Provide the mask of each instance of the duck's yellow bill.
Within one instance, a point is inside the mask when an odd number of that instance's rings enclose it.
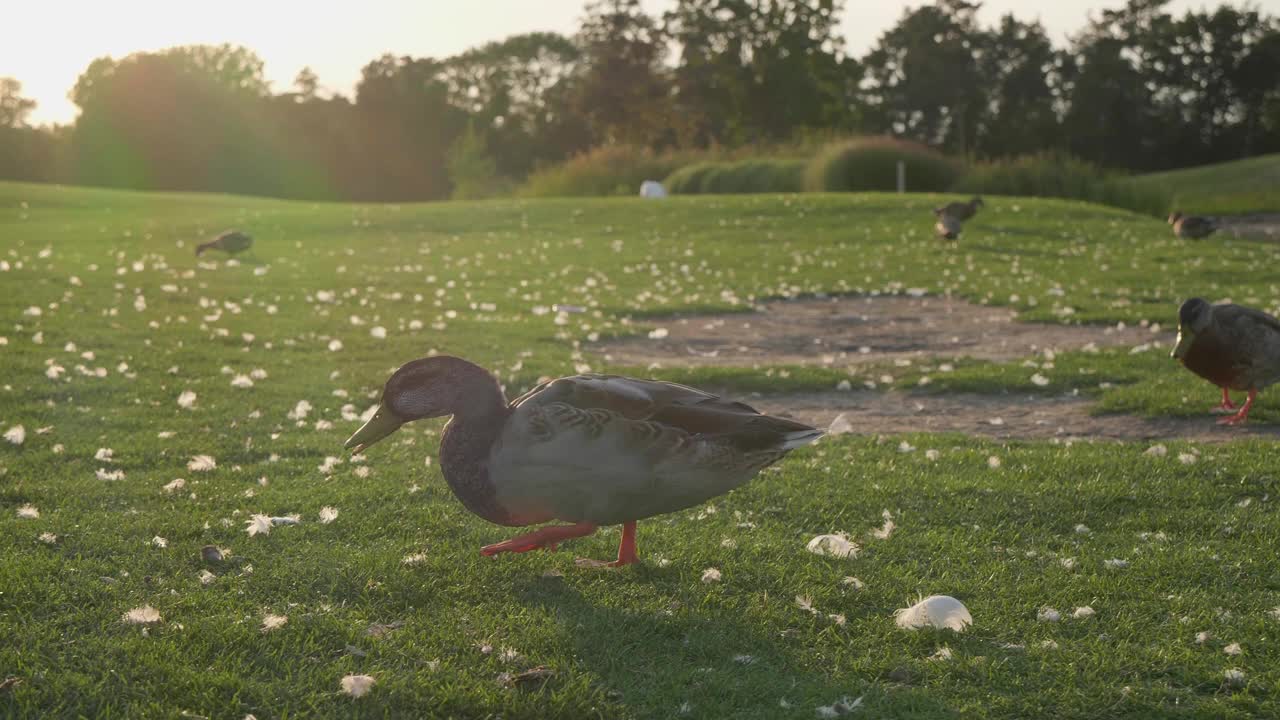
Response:
[[[1188,330],[1180,327],[1174,348],[1171,353],[1170,357],[1177,359],[1182,359],[1187,353],[1194,338],[1194,334]]]
[[[349,438],[344,445],[344,449],[350,449],[354,455],[362,452],[369,446],[388,436],[399,428],[401,424],[400,420],[380,406],[371,419],[368,421]]]

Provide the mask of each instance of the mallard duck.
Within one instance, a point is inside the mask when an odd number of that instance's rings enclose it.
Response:
[[[202,255],[204,251],[211,249],[217,249],[232,255],[239,253],[251,247],[253,242],[252,237],[240,231],[231,230],[222,233],[211,241],[197,245],[194,253],[198,256]]]
[[[443,433],[438,456],[444,477],[456,497],[473,513],[497,525],[524,526],[558,520],[572,524],[549,526],[481,549],[484,556],[554,547],[561,541],[593,534],[600,525],[623,525],[617,560],[606,564],[582,560],[584,564],[618,566],[637,562],[636,521],[695,506],[741,485],[792,450],[817,440],[824,432],[795,421],[761,414],[747,405],[678,384],[609,375],[580,375],[548,381],[509,403],[495,378],[483,368],[457,357],[437,356],[412,361],[400,367],[386,382],[377,412],[344,445],[357,454],[413,420],[452,416]]]
[[[1201,239],[1215,232],[1218,228],[1218,222],[1211,218],[1196,216],[1187,216],[1176,210],[1168,218],[1168,222],[1173,228],[1176,236],[1180,238]]]
[[[937,215],[937,221],[934,228],[936,234],[943,238],[950,240],[957,240],[962,230],[962,224],[960,220],[953,216],[939,212]]]
[[[976,196],[967,202],[953,202],[943,206],[933,209],[936,216],[948,216],[960,221],[966,221],[972,218],[976,213],[978,208],[984,205],[983,201],[980,196]]]
[[[1176,343],[1171,355],[1194,373],[1222,388],[1222,403],[1213,410],[1236,410],[1230,398],[1229,390],[1243,390],[1249,392],[1246,401],[1236,414],[1222,419],[1218,423],[1231,425],[1244,423],[1259,391],[1280,380],[1280,320],[1262,311],[1233,304],[1211,305],[1202,298],[1192,298],[1183,303],[1179,311],[1179,330]]]

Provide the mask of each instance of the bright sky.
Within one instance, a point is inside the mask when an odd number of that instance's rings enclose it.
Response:
[[[359,78],[360,68],[381,54],[445,57],[488,41],[530,31],[574,32],[584,4],[583,0],[367,0],[345,4],[342,12],[327,9],[339,3],[292,0],[38,0],[14,3],[4,11],[5,31],[0,44],[0,77],[14,77],[23,83],[23,94],[39,102],[31,120],[36,123],[71,122],[77,111],[66,95],[92,59],[106,55],[118,58],[130,53],[188,44],[241,44],[253,50],[266,62],[266,75],[276,92],[287,90],[298,71],[308,65],[318,74],[323,89],[350,94]],[[1120,6],[1124,0],[985,0],[981,13],[982,22],[992,24],[1007,11],[1026,19],[1040,19],[1057,43],[1083,26],[1091,9]],[[861,54],[909,8],[925,4],[919,0],[847,0],[842,26],[851,54]],[[1214,0],[1173,0],[1169,6],[1172,12],[1221,4]],[[647,11],[655,15],[675,5],[674,0],[641,0]],[[1267,14],[1280,14],[1280,0],[1261,0],[1257,4]]]

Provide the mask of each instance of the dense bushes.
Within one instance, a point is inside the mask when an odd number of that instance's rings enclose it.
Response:
[[[803,177],[806,161],[799,159],[758,158],[726,163],[705,162],[684,166],[668,176],[664,184],[669,191],[676,194],[693,194],[704,193],[721,194],[744,193],[796,192],[803,190]]]
[[[953,191],[968,194],[979,194],[1068,198],[1100,203],[1158,216],[1168,212],[1171,202],[1169,194],[1161,188],[1133,184],[1124,176],[1105,172],[1090,164],[1069,156],[1053,154],[1039,154],[974,165],[955,185]]]
[[[964,171],[964,164],[918,143],[885,136],[861,138],[830,144],[816,155],[809,163],[805,175],[805,188],[811,191],[831,192],[852,191],[895,191],[897,182],[897,162],[905,162],[906,189],[911,192],[939,192],[949,190]]]

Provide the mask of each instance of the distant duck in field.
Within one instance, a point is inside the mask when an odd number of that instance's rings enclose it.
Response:
[[[1220,228],[1218,222],[1212,218],[1185,215],[1179,211],[1175,211],[1168,218],[1168,223],[1172,226],[1177,237],[1187,239],[1203,239]]]
[[[940,208],[934,211],[938,219],[934,227],[936,234],[945,239],[950,240],[957,240],[962,229],[962,223],[958,218],[944,212]]]
[[[1233,304],[1211,305],[1202,298],[1192,298],[1183,303],[1179,311],[1179,334],[1171,357],[1180,361],[1188,370],[1222,388],[1222,404],[1213,410],[1236,410],[1229,396],[1229,390],[1248,391],[1247,399],[1237,413],[1218,422],[1231,425],[1244,423],[1259,391],[1280,380],[1280,320],[1262,311]]]
[[[233,256],[250,248],[253,243],[252,237],[245,233],[233,229],[220,234],[214,239],[208,242],[197,245],[195,255],[200,256],[204,251],[212,249],[220,250]]]
[[[939,216],[946,215],[962,222],[971,219],[976,213],[978,208],[985,205],[981,197],[976,196],[967,202],[954,202],[934,209],[934,215]]]

